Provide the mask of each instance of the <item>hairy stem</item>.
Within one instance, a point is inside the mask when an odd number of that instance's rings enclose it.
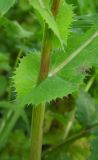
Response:
[[[45,108],[45,104],[40,104],[37,106],[33,107],[32,112],[32,116],[31,133],[31,145],[30,160],[41,160],[42,141],[43,133],[43,126],[44,118]],[[46,78],[47,78],[49,70],[50,59],[51,47],[52,35],[52,31],[49,29],[47,24],[45,24],[44,35],[42,48],[41,61],[40,70],[38,80],[38,84],[36,85],[38,85]],[[52,8],[52,12],[55,18],[55,16],[56,16],[59,4],[59,1],[61,0],[54,0],[53,3]]]

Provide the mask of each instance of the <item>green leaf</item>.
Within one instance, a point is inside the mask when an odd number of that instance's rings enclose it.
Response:
[[[78,121],[83,127],[87,127],[97,123],[98,121],[98,116],[96,104],[94,100],[90,95],[86,93],[81,91],[79,94],[79,95],[76,101],[77,109],[76,116]]]
[[[12,37],[20,39],[24,38],[28,38],[33,35],[33,33],[26,30],[16,21],[11,21],[5,17],[1,17],[0,20],[1,25],[4,27],[8,35],[10,35]]]
[[[96,139],[95,137],[93,141],[92,139],[91,146],[91,153],[88,159],[89,160],[98,160],[98,136]]]
[[[0,52],[0,62],[4,61],[8,62],[9,58],[9,56],[7,54],[3,53]]]
[[[55,160],[53,159],[60,160],[84,160],[88,157],[89,149],[88,143],[86,139],[78,141],[75,142],[70,144],[68,143],[63,144],[57,147],[52,149],[53,150],[47,151],[43,154],[42,160]]]
[[[57,36],[61,43],[61,45],[63,45],[61,37],[56,23],[51,11],[49,8],[48,6],[47,8],[47,3],[42,2],[44,1],[36,0],[29,0],[31,5],[37,10],[45,21],[49,26],[49,29],[50,27],[56,36]]]
[[[67,146],[65,145],[61,145],[63,146],[58,147],[52,151],[50,152],[45,152],[47,153],[43,155],[42,160],[55,160],[53,159],[60,160],[71,160],[70,156],[71,155],[67,153],[68,144]]]
[[[6,109],[10,109],[14,110],[16,106],[8,101],[3,100],[5,101],[0,101],[0,108]]]
[[[52,99],[56,99],[58,97],[62,97],[67,95],[77,89],[75,85],[73,85],[67,81],[66,81],[61,78],[56,76],[48,78],[44,81],[38,86],[36,88],[36,86],[38,75],[39,70],[40,62],[39,54],[37,53],[32,53],[34,54],[29,54],[22,59],[21,62],[15,72],[15,76],[13,78],[17,94],[17,98],[20,99],[23,104],[30,104],[30,103],[34,104],[38,104],[42,102],[48,102],[52,100]]]
[[[28,103],[28,104],[32,103],[33,104],[38,104],[42,102],[48,102],[52,100],[52,99],[56,99],[57,97],[61,97],[66,96],[71,93],[77,89],[75,85],[73,85],[67,81],[59,77],[55,76],[54,77],[48,78],[39,85],[38,87],[34,88],[28,96],[27,99],[25,99]]]
[[[69,36],[67,50],[68,53],[72,53],[74,51],[89,39],[90,39],[91,36],[97,31],[98,31],[98,23],[95,23],[95,24],[90,27],[92,28],[90,28],[84,32],[80,32],[72,33],[73,34]]]
[[[78,29],[76,28],[81,29],[82,29],[83,32],[83,29],[86,29],[90,27],[95,24],[98,24],[98,13],[96,13],[94,14],[89,15],[91,14],[87,15],[77,16],[75,16],[75,22],[74,20],[73,25],[74,29]],[[79,30],[79,34],[81,31],[82,30]]]
[[[57,16],[56,18],[56,22],[59,29],[60,34],[64,41],[65,43],[67,39],[68,38],[70,26],[73,21],[73,6],[66,3],[65,0],[60,0],[60,3]]]
[[[46,130],[44,131],[46,131],[44,135],[44,139],[43,144],[46,145],[57,145],[61,143],[64,139],[65,133],[65,129],[67,125],[68,127],[68,125],[73,113],[72,112],[68,113],[66,113],[66,110],[64,115],[56,112],[54,112],[48,111],[50,112],[46,112],[45,117],[45,124]],[[55,127],[55,123],[53,122],[56,122],[57,126],[58,127]],[[61,106],[59,102],[60,109],[61,108],[63,107]],[[66,105],[64,103],[64,105],[66,109]],[[51,106],[54,108],[55,110],[55,106]],[[47,124],[48,122],[48,126]]]
[[[77,86],[77,89],[82,83],[83,85],[83,81],[86,75],[89,74],[89,69],[94,66],[97,67],[98,67],[98,63],[97,59],[98,55],[98,35],[97,30],[98,32],[98,26],[91,29],[82,35],[78,35],[74,41],[74,42],[70,40],[70,42],[68,46],[68,51],[66,54],[62,53],[62,51],[61,50],[57,50],[56,53],[52,54],[51,61],[51,71],[49,75],[52,76],[57,75]],[[82,47],[90,41],[91,39],[92,41],[85,47]],[[92,37],[95,36],[96,34],[96,37],[92,40]],[[77,53],[79,54],[76,54]]]
[[[20,62],[19,66],[16,70],[14,74],[16,75],[13,78],[16,90],[18,96],[21,97],[22,95],[22,97],[29,94],[36,85],[38,76],[39,69],[40,59],[40,54],[37,52],[36,52],[32,54],[27,54],[24,58],[20,60]]]
[[[5,53],[1,53],[0,51],[0,70],[4,70],[9,71],[10,70],[9,61],[9,55]]]
[[[70,29],[73,21],[73,14],[74,16],[73,11],[73,6],[66,3],[65,0],[60,0],[60,2],[57,15],[56,18],[56,22],[61,38],[62,36],[63,44],[65,45],[67,44],[67,40],[70,32],[72,30]],[[60,46],[59,41],[58,43],[57,38],[56,40],[54,36],[53,43],[53,48],[55,47],[59,48]]]
[[[70,63],[69,63],[56,75],[49,77],[40,84],[39,86],[35,87],[36,86],[36,82],[34,81],[37,81],[38,71],[34,69],[36,68],[37,70],[39,65],[37,58],[33,60],[35,54],[29,55],[23,59],[22,63],[18,66],[20,67],[16,69],[16,76],[14,77],[15,81],[15,85],[18,96],[19,94],[19,99],[23,100],[23,104],[30,104],[30,103],[34,104],[38,104],[42,102],[48,102],[52,100],[52,99],[56,99],[58,97],[63,98],[61,97],[66,96],[71,93],[79,89],[79,87],[83,82],[83,80],[86,74],[85,69],[88,70],[90,66],[91,67],[94,66],[98,66],[98,60],[97,62],[98,52],[98,38],[96,37],[92,42],[92,43],[85,48],[86,49],[81,50],[80,54],[79,54],[72,59]],[[57,57],[55,53],[53,57]],[[58,55],[60,53],[59,51]],[[30,82],[29,80],[30,78]],[[34,86],[33,84],[34,82]]]
[[[21,99],[21,102],[24,104],[30,104],[30,103],[34,104],[38,104],[42,102],[48,102],[52,100],[52,99],[56,99],[57,97],[61,97],[65,95],[67,95],[76,89],[75,85],[73,85],[70,83],[64,80],[59,77],[55,76],[50,78],[48,78],[44,81],[38,86],[36,87],[37,80],[38,76],[39,64],[39,55],[37,54],[28,54],[27,56],[22,59],[20,64],[18,68],[17,68],[15,72],[15,76],[13,77],[17,94],[17,98]]]
[[[49,2],[49,0],[48,1],[38,0],[40,1],[29,0],[32,6],[40,13],[42,17],[46,22],[52,30],[56,36],[56,38],[54,35],[53,45],[54,46],[52,47],[60,45],[59,44],[59,40],[61,44],[61,45],[66,44],[70,29],[70,26],[73,20],[73,9],[72,5],[67,4],[65,1],[66,0],[61,0],[59,5],[58,12],[55,20],[51,12],[51,8]],[[65,20],[66,18],[66,22]],[[58,37],[58,41],[57,39]]]
[[[17,0],[0,0],[0,15],[4,15],[14,4],[16,1]]]

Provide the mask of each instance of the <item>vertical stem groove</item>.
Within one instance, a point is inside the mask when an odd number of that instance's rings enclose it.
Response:
[[[42,141],[43,133],[43,126],[44,118],[45,108],[45,104],[39,104],[38,106],[34,107],[33,106],[32,112],[32,116],[31,133],[31,145],[30,160],[41,160]],[[38,84],[36,85],[39,85],[46,77],[47,79],[47,77],[49,70],[50,59],[51,47],[52,35],[52,31],[49,29],[47,24],[45,24],[44,34],[43,41],[42,49],[41,54],[42,52],[41,57],[41,62],[39,75],[38,80]],[[60,0],[54,0],[53,3],[52,8],[52,12],[54,16],[55,18],[57,14],[57,12],[59,5]]]

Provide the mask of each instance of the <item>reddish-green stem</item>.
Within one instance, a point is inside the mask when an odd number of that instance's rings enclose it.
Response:
[[[40,104],[37,106],[33,107],[32,112],[32,116],[31,133],[31,145],[30,160],[41,160],[42,141],[43,133],[43,126],[44,118],[45,108],[45,104]],[[52,35],[52,31],[49,29],[47,24],[45,24],[44,35],[42,48],[41,61],[40,71],[39,73],[38,82],[37,86],[38,85],[44,80],[47,78],[49,70],[50,59],[51,47]],[[52,8],[52,12],[55,18],[55,16],[56,16],[59,4],[59,1],[61,0],[54,0],[53,3]]]

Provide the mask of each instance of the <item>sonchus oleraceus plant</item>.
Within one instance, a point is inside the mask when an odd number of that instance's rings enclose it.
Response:
[[[32,104],[32,111],[31,134],[31,141],[30,156],[30,160],[41,160],[42,145],[43,133],[43,126],[44,122],[45,110],[46,103],[56,99],[57,98],[62,98],[79,90],[79,88],[83,83],[83,81],[87,73],[83,72],[83,68],[89,68],[98,66],[98,24],[91,25],[91,27],[87,29],[85,33],[78,35],[72,32],[72,25],[75,19],[74,10],[73,5],[69,4],[64,0],[28,0],[30,4],[40,16],[38,16],[38,21],[40,17],[43,22],[43,28],[44,28],[42,40],[42,45],[40,50],[34,50],[31,55],[27,53],[22,59],[21,57],[18,67],[16,67],[13,78],[16,94],[16,103],[22,108],[26,105]],[[15,2],[15,0],[11,0],[3,1],[5,0],[0,0],[0,15],[3,16]],[[19,110],[20,112],[20,108],[16,108]],[[63,140],[64,142],[67,136]]]

